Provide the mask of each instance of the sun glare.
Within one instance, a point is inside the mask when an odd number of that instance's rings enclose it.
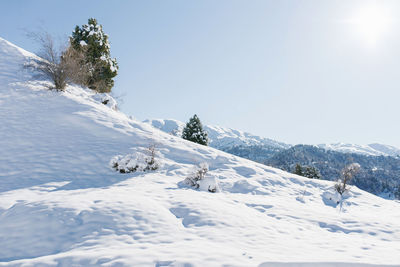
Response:
[[[372,5],[370,6],[366,6],[362,8],[357,12],[352,20],[352,22],[355,26],[357,30],[365,39],[367,43],[371,45],[375,45],[383,36],[390,28],[393,20],[391,16],[389,11],[381,6],[377,5]]]

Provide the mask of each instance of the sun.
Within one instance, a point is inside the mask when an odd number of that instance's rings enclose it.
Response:
[[[382,6],[376,4],[363,7],[357,12],[352,20],[352,24],[354,24],[357,30],[363,37],[367,43],[371,45],[375,45],[390,29],[393,20],[389,11]]]

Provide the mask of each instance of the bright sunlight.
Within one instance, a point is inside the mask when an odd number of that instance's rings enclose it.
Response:
[[[365,39],[368,45],[374,45],[390,30],[393,19],[390,13],[390,11],[382,6],[376,4],[363,7],[356,13],[354,18],[350,21],[355,25],[357,30]]]

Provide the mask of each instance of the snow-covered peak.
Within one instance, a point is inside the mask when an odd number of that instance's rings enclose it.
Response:
[[[332,150],[345,153],[353,153],[371,156],[385,156],[400,157],[400,149],[393,146],[386,145],[374,143],[375,144],[363,145],[352,144],[340,143],[336,143],[332,144],[322,144],[318,145],[318,147],[329,150]]]
[[[236,146],[264,146],[282,149],[290,148],[290,145],[270,139],[254,135],[249,133],[234,129],[217,126],[207,125],[203,125],[204,130],[208,131],[208,136],[210,140],[210,146],[220,149],[225,149]],[[143,121],[163,131],[177,136],[181,136],[185,123],[177,120],[169,119],[152,119]]]

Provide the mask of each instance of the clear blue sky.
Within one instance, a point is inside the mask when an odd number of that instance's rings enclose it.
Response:
[[[400,12],[400,1],[302,1],[298,0],[288,1],[184,1],[25,1],[0,1],[0,36],[26,49],[34,52],[37,48],[24,34],[23,29],[36,30],[41,27],[58,36],[70,35],[76,25],[84,25],[89,17],[96,17],[110,37],[112,56],[117,58],[120,69],[114,90],[115,95],[123,95],[122,110],[140,120],[148,118],[172,118],[185,121],[196,112],[204,123],[231,127],[289,143],[315,143],[348,142],[363,144],[377,142],[400,146],[400,24],[397,16]]]

